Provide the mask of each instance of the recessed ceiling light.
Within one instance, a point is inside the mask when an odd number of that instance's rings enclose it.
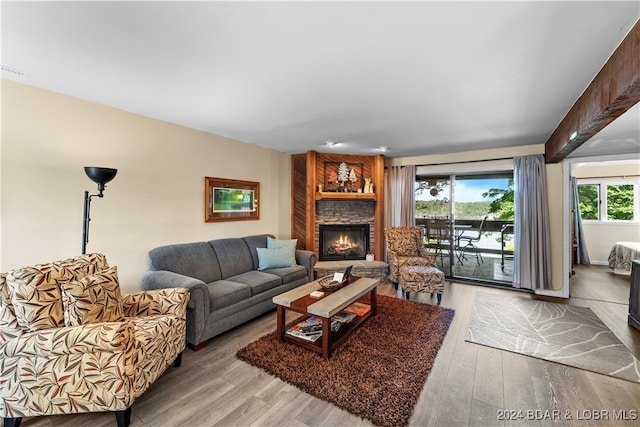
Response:
[[[390,150],[390,148],[386,146],[380,146],[376,148],[378,149],[377,150],[385,152]]]
[[[326,141],[324,145],[328,147],[334,147],[339,143],[337,143],[333,141]]]

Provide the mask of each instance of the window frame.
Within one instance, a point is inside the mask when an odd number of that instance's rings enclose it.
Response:
[[[584,185],[598,185],[598,213],[599,219],[582,219],[584,224],[596,224],[600,223],[629,225],[634,224],[640,224],[640,179],[636,177],[632,178],[617,177],[613,178],[577,178],[577,186]],[[617,220],[608,218],[608,186],[614,186],[617,185],[633,185],[634,207],[633,220]]]

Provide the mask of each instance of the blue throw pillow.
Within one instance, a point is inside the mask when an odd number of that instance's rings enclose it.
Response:
[[[295,256],[295,247],[290,245],[286,246],[273,248],[256,248],[259,262],[258,270],[262,270],[283,267],[291,267],[296,265]]]
[[[267,237],[267,248],[277,248],[291,246],[295,249],[295,248],[297,244],[297,239],[285,240],[280,240],[272,238],[268,236]]]

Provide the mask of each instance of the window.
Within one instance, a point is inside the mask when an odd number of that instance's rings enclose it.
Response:
[[[600,220],[599,212],[600,186],[599,184],[585,184],[583,185],[578,185],[578,193],[581,218],[584,220]]]
[[[640,214],[638,206],[640,198],[638,193],[640,185],[636,182],[631,183],[626,181],[607,179],[582,179],[578,181],[578,194],[581,216],[583,220],[609,221],[638,221],[640,218]]]
[[[607,185],[607,218],[611,220],[619,220],[634,221],[634,185],[630,184],[625,185]]]

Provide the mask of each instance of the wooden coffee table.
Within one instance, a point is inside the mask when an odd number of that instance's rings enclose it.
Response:
[[[377,278],[352,277],[351,283],[340,289],[332,292],[323,291],[325,295],[319,298],[310,297],[309,293],[322,289],[317,280],[306,284],[274,297],[273,301],[277,306],[277,336],[280,341],[288,341],[322,354],[324,358],[328,359],[333,350],[342,342],[363,322],[371,316],[376,314],[377,307],[376,290],[381,279]],[[285,313],[287,309],[302,314],[319,318],[322,323],[322,338],[314,342],[309,341],[286,334],[285,321]],[[345,324],[337,331],[331,331],[331,317],[362,297],[369,292],[371,311],[361,316],[357,316],[350,322]]]

